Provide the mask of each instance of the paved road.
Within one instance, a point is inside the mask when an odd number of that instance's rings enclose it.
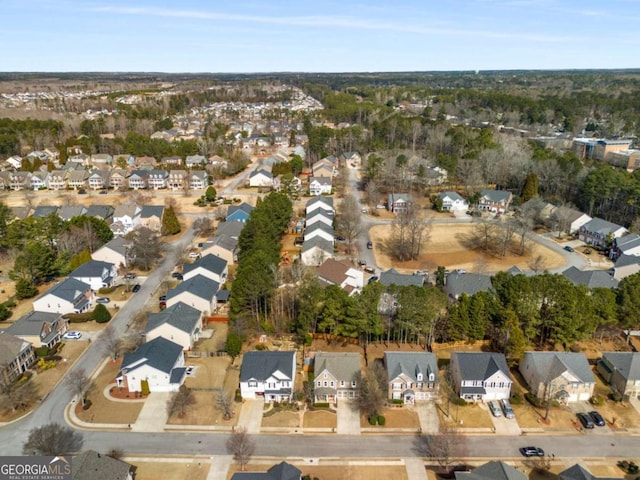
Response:
[[[0,451],[4,454],[20,454],[22,446],[32,428],[52,422],[64,423],[64,408],[73,397],[62,382],[54,389],[50,393],[35,411],[20,421],[5,426],[0,429]],[[178,240],[170,245],[165,257],[156,269],[150,273],[139,292],[132,296],[110,323],[117,336],[122,336],[126,330],[131,318],[139,312],[145,310],[145,306],[153,293],[160,284],[163,278],[167,276],[185,250],[192,242],[195,235],[191,226]],[[93,342],[70,370],[84,369],[88,372],[93,372],[99,365],[105,356],[104,343],[100,337]],[[119,441],[112,445],[120,445]]]

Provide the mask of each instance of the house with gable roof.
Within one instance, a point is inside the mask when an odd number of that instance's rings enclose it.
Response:
[[[132,203],[124,203],[116,206],[113,213],[112,222],[110,226],[111,231],[116,235],[125,236],[136,228],[141,225],[141,218],[140,216],[142,208]]]
[[[91,286],[88,284],[73,278],[68,278],[56,284],[38,298],[33,301],[33,307],[35,311],[63,314],[74,313],[81,313],[90,309],[93,296]]]
[[[628,230],[622,226],[607,221],[596,217],[591,220],[580,227],[578,231],[578,239],[589,245],[595,245],[604,248],[608,246],[611,241],[628,233]]]
[[[114,212],[114,208],[110,205],[90,205],[87,209],[86,215],[88,216],[100,218],[108,223],[112,222],[112,216]]]
[[[442,202],[442,211],[467,211],[469,208],[469,202],[456,192],[450,191],[446,191],[438,193],[438,197]]]
[[[186,376],[186,369],[184,365],[184,355],[182,346],[163,337],[157,337],[152,340],[141,345],[134,352],[125,354],[122,361],[120,373],[116,379],[118,386],[126,388],[130,392],[142,392],[142,382],[147,382],[150,392],[176,392],[184,381]]]
[[[305,226],[309,227],[313,225],[318,222],[322,222],[328,227],[333,227],[333,216],[326,211],[322,209],[317,209],[312,212],[305,220]]]
[[[49,173],[47,180],[47,188],[51,190],[62,190],[66,189],[67,185],[67,172],[63,170],[54,170]]]
[[[640,256],[625,255],[621,255],[615,262],[613,270],[613,278],[619,281],[625,278],[630,275],[640,272]]]
[[[148,188],[155,190],[164,189],[168,187],[169,173],[167,170],[159,169],[155,169],[153,170],[149,170],[148,173],[147,182]]]
[[[167,181],[167,187],[173,190],[178,190],[183,189],[186,181],[187,174],[186,170],[180,170],[170,170],[169,175]]]
[[[179,302],[182,302],[201,311],[204,315],[208,315],[216,311],[217,307],[217,299],[216,295],[220,288],[220,283],[198,274],[178,284],[175,288],[168,290],[166,303],[167,308]]]
[[[21,376],[36,360],[35,352],[32,343],[5,331],[0,331],[0,386],[9,385]]]
[[[187,174],[186,179],[188,183],[190,189],[195,190],[203,190],[208,187],[209,175],[206,170],[193,170]]]
[[[562,275],[570,280],[575,286],[584,285],[590,288],[617,288],[619,281],[612,276],[608,271],[600,270],[579,270],[577,267],[573,266],[562,272]]]
[[[239,205],[229,205],[227,210],[226,221],[228,222],[235,221],[245,223],[249,219],[251,212],[256,208],[245,202],[244,202]]]
[[[316,272],[318,278],[322,284],[329,285],[336,285],[348,292],[350,296],[361,291],[364,286],[364,275],[362,271],[349,265],[330,258],[323,262],[318,268]]]
[[[129,175],[126,170],[118,169],[113,169],[110,173],[108,187],[116,190],[121,190],[125,188],[129,187]],[[146,188],[145,186],[141,188]]]
[[[46,188],[47,182],[48,172],[44,171],[35,171],[32,175],[29,180],[30,184],[30,188],[35,191]]]
[[[305,228],[304,235],[304,240],[305,242],[317,237],[323,238],[324,240],[328,241],[333,245],[335,239],[333,226],[329,226],[322,222],[317,222]]]
[[[10,327],[5,330],[5,334],[10,334],[32,344],[35,349],[43,346],[50,347],[56,346],[62,339],[64,334],[67,330],[67,321],[58,313],[38,311],[33,311],[24,315],[12,323]]]
[[[303,242],[302,249],[300,255],[301,262],[305,265],[312,266],[318,266],[324,263],[328,259],[333,257],[334,249],[332,242],[320,237],[316,237]]]
[[[302,472],[294,466],[284,461],[267,469],[267,472],[235,472],[231,478],[231,480],[302,480]]]
[[[361,378],[361,359],[359,353],[333,352],[316,352],[314,359],[314,403],[330,403],[337,404],[340,398],[356,398],[358,395],[358,390]]]
[[[454,471],[455,480],[526,480],[529,478],[523,472],[513,467],[502,461],[492,461],[473,469],[470,471]]]
[[[592,397],[595,386],[595,379],[585,355],[581,353],[567,352],[552,352],[530,351],[525,353],[519,365],[519,370],[526,382],[532,394],[543,400],[550,398],[565,403],[570,403],[587,400]]]
[[[574,464],[574,465],[566,469],[558,474],[559,480],[620,480],[620,477],[601,477],[593,475],[589,470],[582,466],[578,464]]]
[[[379,279],[380,283],[386,286],[394,285],[403,286],[410,286],[412,285],[422,287],[424,286],[426,278],[424,275],[415,275],[401,274],[392,268],[386,271],[381,271]]]
[[[56,212],[61,219],[65,221],[68,221],[77,216],[85,215],[87,211],[87,208],[83,206],[70,205],[68,206],[60,206]]]
[[[162,227],[162,222],[165,206],[145,205],[142,209],[140,213],[140,226],[147,228],[152,231],[160,232]]]
[[[488,211],[494,213],[503,213],[507,211],[514,196],[509,191],[485,189],[481,191],[481,194],[478,203],[478,210]]]
[[[332,193],[332,178],[327,176],[314,176],[309,178],[309,194],[313,196],[324,195],[322,194],[329,195]]]
[[[90,285],[93,291],[98,291],[99,289],[112,286],[113,282],[117,275],[117,266],[114,264],[93,259],[81,265],[69,274],[69,278],[73,278],[82,282]]]
[[[390,212],[396,213],[400,213],[406,211],[408,207],[412,200],[410,194],[406,193],[389,193],[387,201],[387,207]]]
[[[97,170],[97,169],[90,172],[87,182],[90,189],[95,190],[100,190],[105,189],[109,187],[109,180],[110,174],[109,170]]]
[[[228,262],[224,259],[218,256],[212,254],[208,254],[190,263],[186,263],[183,267],[183,280],[185,281],[197,275],[201,275],[214,281],[221,285],[226,282],[228,273]]]
[[[265,403],[278,402],[291,402],[294,388],[296,369],[296,351],[250,351],[243,355],[240,373],[240,390],[243,399],[252,399],[259,396],[264,398]]]
[[[512,382],[504,354],[492,352],[451,352],[450,366],[453,389],[460,397],[468,402],[509,399]]]
[[[69,172],[67,179],[67,183],[70,188],[77,189],[85,189],[88,185],[88,181],[90,174],[87,170],[83,169],[79,170],[73,170]]]
[[[131,173],[126,179],[128,183],[130,189],[136,190],[148,188],[148,181],[149,175],[147,170],[138,169],[131,172]]]
[[[628,395],[631,397],[637,397],[640,393],[640,352],[604,352],[602,357],[598,362],[596,367],[598,372],[611,387],[615,391],[623,395]]]
[[[640,256],[640,235],[633,233],[628,233],[620,237],[614,238],[610,249],[609,258],[615,261],[622,255],[636,256]]]
[[[274,187],[273,175],[268,170],[264,169],[258,169],[251,173],[249,177],[249,187]]]
[[[178,302],[158,313],[148,313],[146,326],[144,334],[147,342],[159,337],[163,337],[182,346],[183,350],[191,350],[196,342],[200,337],[203,327],[202,320],[203,316],[201,311],[182,302]]]
[[[73,460],[71,466],[71,476],[72,480],[91,480],[95,479],[106,480],[134,480],[136,467],[128,463],[105,454],[101,454],[93,450],[87,450],[73,456]]]
[[[185,160],[185,164],[188,168],[201,167],[205,164],[207,160],[204,156],[197,154],[195,155],[186,156]]]
[[[307,201],[305,208],[305,213],[308,218],[312,213],[317,210],[321,210],[325,212],[330,216],[334,216],[335,214],[334,202],[332,197],[320,196],[316,196]]]
[[[114,237],[113,239],[91,254],[91,259],[115,264],[118,269],[121,265],[127,268],[128,262],[128,241],[121,237]]]
[[[489,291],[492,287],[492,283],[491,276],[482,274],[468,273],[453,272],[446,275],[445,282],[444,291],[447,295],[450,301],[455,301],[463,294],[470,296],[480,291]]]
[[[31,216],[35,218],[45,218],[52,214],[56,214],[59,208],[58,206],[40,205],[35,208]]]
[[[393,400],[403,400],[405,404],[412,404],[416,401],[428,400],[438,396],[439,388],[438,368],[436,356],[429,352],[411,352],[385,351],[384,356],[384,364],[387,372],[388,384],[388,399]]]

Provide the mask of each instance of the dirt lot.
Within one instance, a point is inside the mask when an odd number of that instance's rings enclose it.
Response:
[[[169,480],[206,480],[210,466],[208,463],[201,463],[196,460],[189,462],[138,462],[134,459],[130,462],[138,468],[135,476],[136,480],[154,480],[158,479]]]
[[[370,231],[370,237],[374,245],[374,252],[377,264],[381,269],[386,270],[392,267],[399,271],[408,273],[420,269],[434,270],[438,266],[444,266],[448,268],[459,268],[474,272],[493,272],[507,269],[515,265],[524,270],[530,270],[528,264],[532,258],[541,255],[545,259],[544,266],[548,269],[562,267],[565,263],[563,256],[533,242],[529,243],[529,250],[525,256],[509,253],[502,259],[488,255],[481,251],[472,249],[474,243],[471,236],[475,225],[467,224],[433,225],[430,237],[423,249],[423,255],[417,260],[405,262],[392,261],[387,252],[385,244],[391,233],[391,227],[386,225],[380,225],[373,227]]]
[[[309,475],[313,478],[316,477],[320,480],[386,480],[390,479],[399,480],[407,480],[408,478],[405,467],[401,466],[380,465],[364,466],[335,465],[333,466],[311,466],[294,463],[292,464],[302,471],[302,476]],[[273,465],[254,465],[250,464],[246,467],[246,471],[259,472],[265,472]],[[227,480],[230,480],[233,474],[239,470],[238,465],[232,465],[227,476]]]
[[[317,410],[315,411],[306,411],[304,415],[303,424],[303,428],[337,428],[337,417],[335,413],[330,411],[322,410]]]
[[[385,408],[380,414],[385,417],[385,425],[374,427],[379,429],[392,428],[413,428],[418,429],[420,425],[417,413],[412,411],[407,408]],[[361,416],[361,427],[366,428],[372,427],[365,416]]]
[[[109,360],[94,382],[94,386],[89,393],[88,398],[92,403],[91,407],[87,410],[83,410],[80,404],[76,406],[76,413],[79,418],[85,422],[98,423],[131,424],[135,422],[145,402],[131,400],[131,402],[117,402],[108,400],[103,393],[104,388],[108,385],[115,382],[115,378],[120,368],[121,361],[113,362]]]

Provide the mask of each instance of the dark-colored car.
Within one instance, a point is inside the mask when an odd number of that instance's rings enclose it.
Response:
[[[172,278],[176,279],[181,280],[183,279],[183,275],[179,272],[173,272],[171,276]]]
[[[372,283],[378,281],[379,279],[379,277],[377,276],[373,276],[369,278],[368,283]]]
[[[136,273],[127,273],[125,276],[126,279],[133,279],[137,277]]]
[[[373,249],[373,245],[371,241],[368,241],[367,244],[367,249]]]
[[[520,448],[520,451],[523,456],[528,457],[543,457],[545,454],[542,448],[531,446],[527,446],[529,447],[524,447]]]
[[[589,415],[595,424],[596,425],[601,427],[605,426],[605,422],[603,417],[596,411],[593,411],[589,412]]]
[[[78,194],[87,194],[87,191],[84,189],[80,189],[79,191],[78,189]]]
[[[102,190],[98,193],[104,195],[108,193],[108,191],[106,190]]]
[[[167,298],[167,296],[165,295],[161,296],[159,298],[160,303],[161,302],[166,302]]]
[[[574,252],[574,249],[570,246],[565,246],[564,249],[566,251],[572,253]]]
[[[132,289],[133,294],[134,293],[136,293],[141,289],[141,285],[139,284],[135,284]]]
[[[595,425],[592,419],[589,414],[585,413],[578,413],[576,415],[582,425],[585,429],[592,429],[596,426]]]

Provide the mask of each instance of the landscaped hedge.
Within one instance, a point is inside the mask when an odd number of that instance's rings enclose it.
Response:
[[[467,406],[468,404],[468,402],[464,399],[460,397],[453,397],[451,401],[454,405],[459,406]]]
[[[94,318],[93,312],[86,312],[82,313],[70,313],[65,315],[64,318],[68,320],[71,323],[84,323],[93,320]]]
[[[328,403],[314,403],[313,406],[313,408],[320,409],[328,409],[330,408],[330,404]]]

